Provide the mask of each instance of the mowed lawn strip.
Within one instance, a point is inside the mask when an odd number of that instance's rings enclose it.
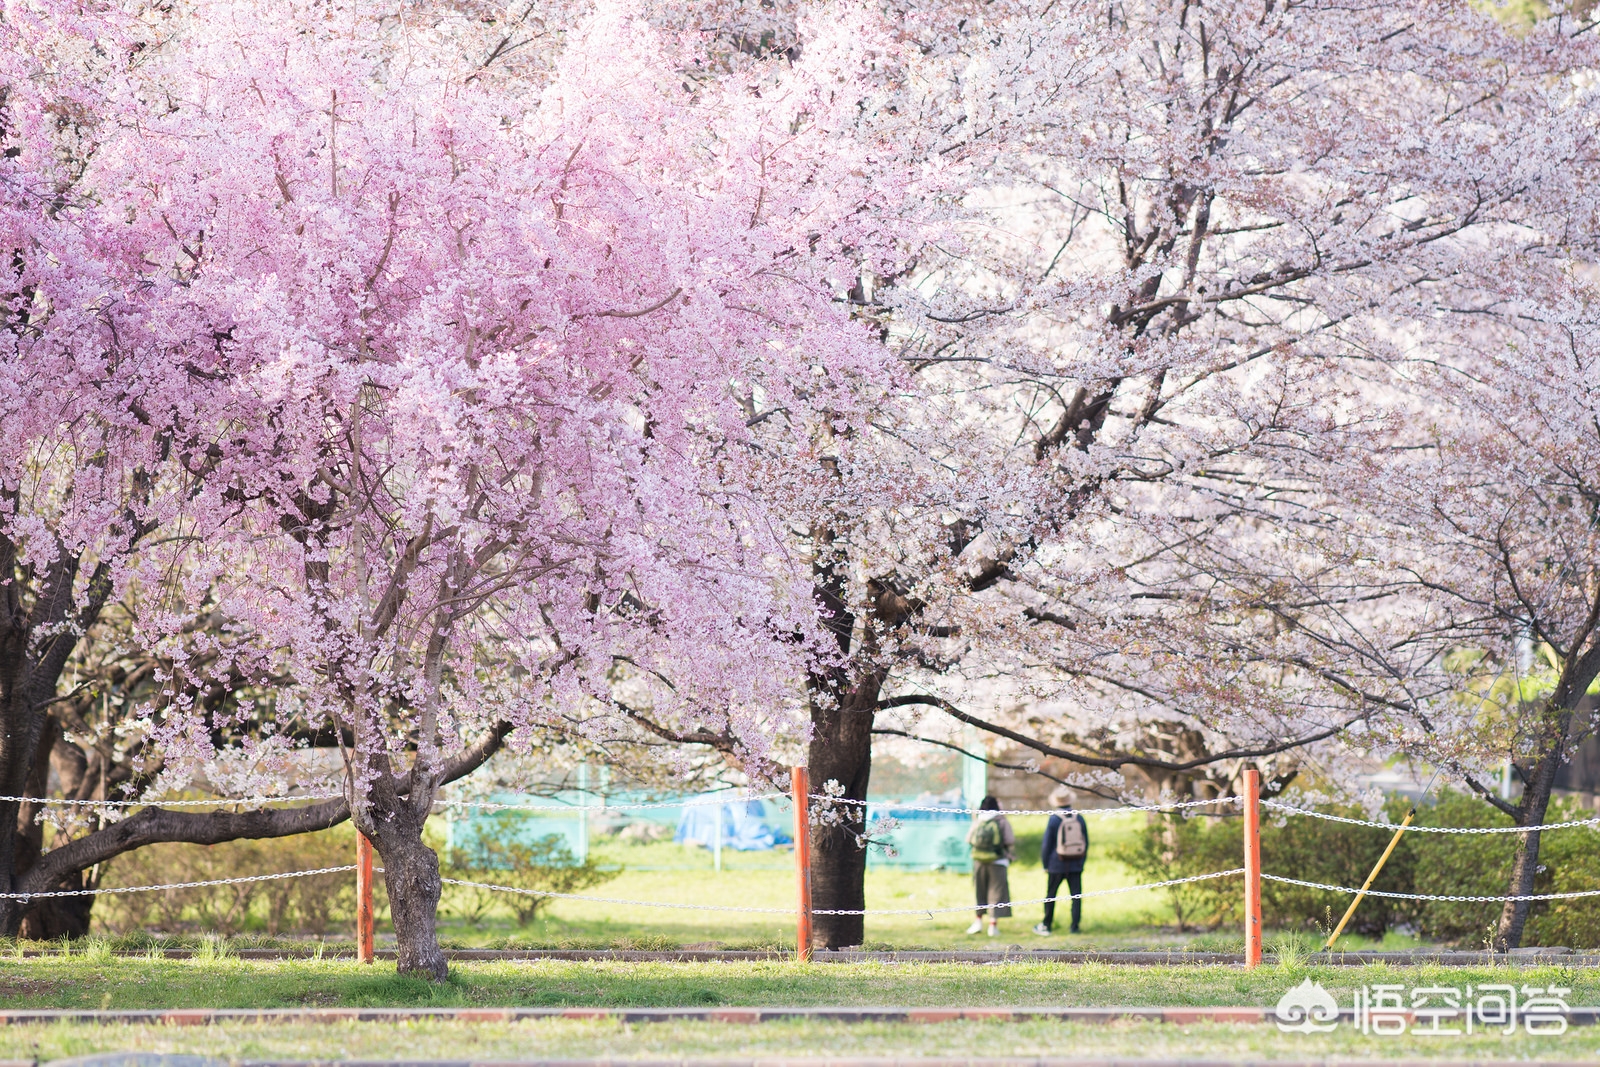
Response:
[[[692,963],[595,961],[461,962],[452,965],[450,981],[437,985],[396,975],[392,962],[364,965],[349,960],[182,960],[59,956],[0,960],[0,1004],[5,1007],[127,1009],[428,1006],[694,1007],[701,1006],[939,1006],[1061,1005],[1092,1006],[1275,1005],[1286,990],[1310,976],[1347,1005],[1356,986],[1379,984],[1458,987],[1495,983],[1569,988],[1569,1005],[1600,1005],[1600,973],[1593,969],[1512,966],[1467,968],[1429,966],[1305,967],[1266,966],[1250,972],[1234,966],[1133,966],[1113,964],[799,964],[781,961]]]
[[[1441,1058],[1452,1062],[1519,1059],[1585,1060],[1593,1056],[1600,1037],[1593,1027],[1574,1028],[1562,1035],[1493,1034],[1454,1038],[1361,1035],[1345,1024],[1332,1034],[1281,1034],[1273,1026],[1225,1024],[1167,1025],[1133,1022],[1091,1025],[1053,1021],[1006,1023],[850,1024],[786,1021],[754,1026],[679,1022],[629,1025],[615,1021],[550,1019],[511,1024],[448,1023],[182,1026],[29,1025],[0,1028],[0,1058],[38,1062],[129,1049],[150,1053],[197,1054],[229,1060],[327,1061],[340,1059],[489,1061],[564,1059],[814,1057],[832,1060],[855,1056],[1030,1056],[1231,1061],[1245,1058],[1324,1062],[1330,1058],[1393,1059]]]

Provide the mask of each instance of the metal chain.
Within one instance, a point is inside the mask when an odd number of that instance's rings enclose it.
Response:
[[[1153,883],[1074,894],[1006,902],[1011,906],[1029,906],[1054,901],[1065,901],[1169,887],[1176,885],[1244,874],[1244,867],[1226,871],[1222,871]],[[814,910],[812,914],[837,915],[890,915],[923,914],[931,916],[936,913],[965,912],[979,910],[974,903],[963,906],[919,909]]]
[[[650,810],[723,805],[731,803],[788,799],[789,793],[770,792],[722,797],[700,797],[678,801],[565,805],[535,805],[462,799],[442,798],[434,802],[435,808],[465,808],[484,811],[506,810],[572,812],[611,810]],[[320,793],[260,797],[154,800],[82,800],[17,796],[0,796],[0,802],[32,803],[47,806],[99,808],[169,807],[207,807],[343,799],[343,792]],[[983,809],[928,805],[923,806],[848,799],[813,793],[810,798],[818,803],[882,807],[896,811],[972,815],[981,813]],[[1216,799],[1109,808],[1072,809],[1078,814],[1099,816],[1128,812],[1174,811],[1194,807],[1239,803],[1240,797],[1221,797]],[[1057,815],[1063,809],[1000,809],[996,815]],[[1296,809],[1285,809],[1298,814],[1319,814]]]
[[[819,803],[878,807],[892,811],[925,812],[974,815],[983,813],[985,809],[938,806],[918,806],[876,801],[866,801],[829,796],[825,794],[811,794],[810,799]],[[1221,797],[1213,799],[1140,806],[1127,806],[1108,808],[1071,809],[1076,815],[1106,815],[1127,812],[1163,812],[1202,806],[1237,803],[1241,797]],[[998,815],[1057,815],[1064,809],[1049,809],[1002,809],[992,812]]]
[[[1365,895],[1398,899],[1434,901],[1481,903],[1502,903],[1508,901],[1534,901],[1578,898],[1600,896],[1600,890],[1578,891],[1562,893],[1494,896],[1440,895],[1399,893],[1367,889]],[[1262,872],[1261,877],[1268,880],[1310,888],[1351,894],[1362,893],[1361,889],[1304,881]]]
[[[753,800],[772,800],[786,798],[788,793],[775,792],[760,794],[721,797],[702,797],[685,800],[628,804],[606,803],[598,805],[535,805],[503,803],[462,799],[439,799],[434,802],[434,807],[460,807],[484,810],[509,810],[575,812],[611,810],[641,810],[709,806]],[[258,804],[293,801],[342,799],[343,792],[326,793],[260,797],[160,800],[80,800],[15,796],[0,796],[0,802],[34,803],[39,805],[101,808],[221,806],[225,805]]]
[[[249,883],[354,871],[357,867],[352,864],[309,870],[157,885],[23,893],[0,893],[0,899],[28,900],[46,898],[121,894]],[[443,877],[441,883],[533,896],[615,904],[685,910],[718,911],[769,914],[791,914],[794,909],[670,903],[599,897],[514,887]],[[1152,889],[1242,874],[1244,869],[1240,868],[1166,881],[1096,891],[1075,895],[1080,899]],[[972,904],[953,907],[897,909],[837,910],[816,910],[813,914],[866,915],[927,914],[973,910]],[[1008,902],[1018,906],[1073,899],[1070,895]],[[375,873],[384,873],[384,867],[374,867]]]
[[[589,901],[595,904],[631,904],[637,907],[667,907],[685,912],[751,912],[760,915],[794,915],[795,910],[790,907],[736,907],[720,904],[666,904],[660,901],[623,901],[617,897],[599,896],[583,896],[577,893],[555,893],[549,889],[519,889],[515,886],[504,886],[492,885],[486,881],[467,881],[460,878],[439,878],[445,885],[466,886],[476,889],[495,889],[501,893],[519,893],[523,896],[557,897],[563,901]]]
[[[701,797],[680,801],[669,801],[627,804],[605,803],[598,805],[530,805],[456,799],[442,799],[435,802],[435,806],[470,808],[480,810],[507,810],[568,812],[618,810],[643,810],[711,806],[743,802],[773,800],[787,798],[788,793],[775,792],[770,793],[716,797]]]
[[[0,796],[0,802],[32,803],[48,806],[69,806],[73,807],[116,808],[161,806],[168,807],[208,806],[242,804],[260,804],[290,801],[339,799],[343,797],[343,793],[322,793],[263,797],[156,800],[76,800],[61,798],[47,798],[16,796]]]
[[[687,910],[789,915],[794,913],[794,908],[769,908],[717,905],[670,903],[607,898],[505,886],[443,877],[443,883],[531,896],[603,903]],[[974,911],[976,906],[969,904],[951,907],[900,909],[813,909],[813,915],[917,915]],[[1243,874],[1244,868],[1229,870],[1153,883],[1090,892],[1076,895],[1080,899],[1138,891]],[[1050,901],[1065,901],[1073,899],[1072,894],[1009,902],[1016,906],[1040,904]]]
[[[87,889],[72,891],[57,891],[26,893],[0,893],[0,899],[29,900],[43,898],[135,893],[140,892],[207,887],[221,885],[247,883],[355,871],[355,865],[344,865],[319,869],[160,885]]]
[[[1587,826],[1600,826],[1600,817],[1589,819],[1546,824],[1534,827],[1432,827],[1413,824],[1407,828],[1409,832],[1454,834],[1523,833],[1536,830],[1541,831]],[[1301,815],[1338,823],[1394,830],[1399,828],[1398,824],[1384,823],[1338,816],[1263,799],[1260,805],[1288,814]]]

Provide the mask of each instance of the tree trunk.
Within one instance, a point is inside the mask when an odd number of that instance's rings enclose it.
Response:
[[[436,936],[437,911],[442,889],[437,854],[422,841],[420,821],[412,819],[405,804],[400,812],[374,813],[373,828],[368,834],[382,861],[391,919],[397,938],[397,966],[400,974],[422,977],[432,981],[444,981],[448,974],[447,962]]]
[[[1535,760],[1525,783],[1525,790],[1517,811],[1517,823],[1529,829],[1520,835],[1508,890],[1508,896],[1526,896],[1534,892],[1541,841],[1541,833],[1557,774],[1565,756],[1571,731],[1576,719],[1574,708],[1562,706],[1562,697],[1581,699],[1585,687],[1573,687],[1566,678],[1551,697],[1556,706],[1545,710],[1536,737]],[[1507,900],[1504,905],[1494,937],[1494,950],[1504,952],[1520,946],[1532,902],[1528,900]]]
[[[1519,840],[1507,895],[1524,896],[1534,893],[1541,842],[1541,827],[1545,820],[1555,777],[1561,763],[1562,745],[1540,755],[1529,776],[1519,809],[1518,824],[1531,828],[1518,836]],[[1494,937],[1495,950],[1501,952],[1520,947],[1526,922],[1534,902],[1527,900],[1507,900],[1504,905]]]
[[[85,895],[76,897],[54,897],[18,903],[14,914],[18,924],[12,935],[31,940],[52,940],[83,937],[89,933],[94,897]],[[13,848],[14,881],[33,868],[43,854],[43,827],[37,820],[42,805],[24,804],[18,807]],[[47,795],[51,754],[63,734],[54,716],[46,716],[43,732],[37,744],[32,769],[19,796],[42,797]],[[87,880],[83,872],[74,872],[51,887],[53,891],[85,889]]]
[[[57,693],[57,685],[70,657],[97,618],[111,591],[111,559],[102,559],[90,575],[82,604],[75,593],[81,557],[58,544],[56,557],[31,586],[17,563],[21,557],[17,543],[0,535],[0,796],[44,796],[49,756],[60,729],[48,710]],[[34,823],[36,805],[0,801],[0,891],[15,892],[38,861],[43,830]],[[25,915],[45,903],[0,899],[0,936],[14,937],[21,933]],[[82,907],[86,925],[87,905],[69,903],[66,908]],[[75,879],[62,888],[80,888],[82,883]],[[148,531],[134,532],[130,546]]]
[[[94,896],[86,894],[81,896],[49,898],[35,902],[29,910],[23,914],[18,936],[27,940],[46,941],[87,937],[90,931]],[[59,888],[65,890],[82,888],[82,874],[74,879],[60,883]]]
[[[37,714],[43,723],[36,727],[20,709],[10,708],[4,718],[7,724],[21,723],[16,731],[7,730],[14,745],[7,754],[7,764],[0,785],[6,796],[44,797],[47,785],[50,751],[59,735],[59,726],[51,716]],[[37,821],[41,805],[9,801],[0,806],[0,881],[6,890],[14,892],[20,878],[37,863],[43,848],[43,827]],[[0,902],[0,936],[38,937],[38,932],[48,928],[53,931],[49,936],[81,936],[73,921],[39,920],[40,912],[54,910],[56,902],[75,898],[52,898],[30,902],[11,900]],[[78,883],[59,886],[63,889],[79,888]],[[82,908],[86,920],[88,908]]]
[[[861,802],[835,806],[838,821],[811,827],[812,901],[815,911],[865,909],[864,884],[867,852],[860,840],[865,831],[865,807],[871,768],[871,733],[883,675],[873,670],[836,695],[830,707],[813,701],[811,718],[813,731],[807,756],[811,787],[817,796],[829,791],[828,782],[836,782],[844,789],[839,798]],[[813,924],[813,946],[832,950],[864,943],[864,916],[816,914]]]

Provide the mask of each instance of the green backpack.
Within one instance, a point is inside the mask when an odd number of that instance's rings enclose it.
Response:
[[[968,835],[968,842],[972,847],[972,859],[979,863],[991,863],[999,859],[1002,846],[1002,837],[997,820],[987,819],[976,823]]]

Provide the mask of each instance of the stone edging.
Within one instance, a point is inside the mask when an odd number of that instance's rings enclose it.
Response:
[[[1180,950],[1132,951],[1060,950],[1012,946],[991,951],[816,951],[812,961],[820,963],[1101,963],[1145,966],[1244,965],[1243,954]],[[1415,950],[1390,952],[1360,951],[1309,954],[1305,962],[1331,966],[1361,966],[1376,963],[1396,965],[1482,966],[1495,965],[1600,967],[1600,954],[1530,951],[1497,956],[1483,952]],[[451,961],[530,961],[541,960],[651,962],[724,962],[793,960],[793,951],[569,949],[461,950],[445,951]],[[314,950],[244,948],[231,954],[245,960],[308,960],[318,958]],[[163,952],[165,959],[188,959],[196,954],[188,949],[171,949]],[[325,952],[321,959],[346,960],[355,958],[352,950]],[[57,951],[27,949],[21,954],[29,958],[58,955]],[[392,960],[396,955],[393,949],[377,951],[377,959]],[[117,953],[124,958],[146,958],[146,952]]]
[[[753,1024],[788,1020],[825,1021],[851,1023],[937,1023],[959,1021],[1018,1022],[1042,1019],[1097,1024],[1125,1020],[1185,1025],[1197,1023],[1266,1023],[1274,1020],[1274,1008],[1221,1006],[1109,1007],[728,1007],[679,1008],[597,1007],[449,1007],[94,1010],[86,1009],[0,1009],[0,1025],[55,1024],[59,1023],[200,1026],[225,1024],[392,1023],[429,1020],[469,1023],[504,1023],[549,1019],[573,1019],[635,1023],[666,1022],[699,1022]],[[1600,1024],[1600,1006],[1571,1007],[1565,1015],[1570,1025],[1583,1026]]]
[[[1070,1059],[1053,1056],[837,1056],[683,1057],[677,1060],[660,1057],[620,1057],[604,1059],[515,1059],[511,1061],[471,1061],[467,1059],[393,1059],[343,1059],[336,1061],[277,1059],[247,1059],[230,1064],[198,1056],[157,1056],[147,1053],[107,1053],[52,1062],[42,1067],[1371,1067],[1371,1059],[1273,1059],[1269,1061],[1198,1059],[1132,1059],[1125,1057]],[[1388,1063],[1394,1067],[1529,1067],[1523,1059],[1399,1059]],[[1538,1061],[1538,1067],[1594,1067],[1594,1060],[1575,1061]],[[41,1067],[35,1061],[0,1059],[0,1067]]]

